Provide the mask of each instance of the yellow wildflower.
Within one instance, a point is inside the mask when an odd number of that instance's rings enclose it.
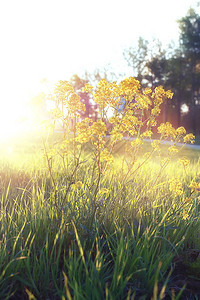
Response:
[[[92,120],[88,118],[86,118],[81,121],[82,122],[77,123],[77,135],[76,139],[79,143],[84,144],[82,143],[86,143],[90,141],[92,137],[92,133],[91,128],[88,124],[92,122]]]
[[[84,184],[83,185],[82,181],[77,181],[75,184],[75,188],[79,188],[77,189],[83,188]]]
[[[131,146],[134,147],[140,147],[143,143],[143,141],[141,139],[137,138],[135,140],[131,142]]]
[[[182,125],[180,128],[179,126],[176,130],[176,131],[178,135],[182,135],[186,134],[186,131],[184,127]]]
[[[182,183],[178,180],[180,179],[174,178],[170,180],[169,181],[169,190],[172,192],[174,192],[175,196],[179,196],[183,194],[183,188]]]
[[[160,109],[160,108],[156,106],[151,110],[151,114],[154,116],[155,116],[159,115],[161,110]]]
[[[165,92],[165,96],[169,99],[172,99],[174,93],[171,92],[171,90],[169,90]]]
[[[161,97],[165,95],[165,91],[162,86],[157,86],[159,87],[156,87],[154,91],[156,95],[161,96]]]
[[[178,149],[173,145],[168,148],[168,152],[173,155],[173,154],[178,153]]]
[[[195,136],[191,133],[189,134],[188,134],[184,137],[184,141],[185,143],[189,143],[189,141],[192,145],[194,142]]]
[[[151,130],[148,130],[144,132],[141,136],[147,138],[147,137],[150,138],[153,133]]]
[[[57,99],[62,102],[65,103],[67,99],[67,98],[70,94],[74,93],[74,89],[72,85],[67,81],[61,81],[63,80],[59,81],[55,86],[54,93],[55,94]]]
[[[151,119],[153,120],[149,120],[147,123],[147,126],[149,126],[153,127],[157,125],[157,123],[155,119]]]
[[[184,166],[185,166],[189,165],[190,161],[185,155],[184,157],[178,160],[178,162]]]
[[[145,88],[145,90],[143,92],[144,95],[147,95],[152,93],[152,90],[149,88]]]
[[[92,133],[94,135],[98,136],[98,135],[100,136],[105,135],[106,130],[107,130],[106,126],[104,122],[100,120],[97,120],[97,122],[94,122],[91,127]]]
[[[92,87],[91,85],[87,83],[86,85],[85,83],[84,89],[83,87],[82,91],[87,93],[91,93],[93,89],[93,85]]]
[[[108,149],[104,149],[101,153],[101,161],[104,162],[113,163],[114,159],[112,155],[110,153]]]
[[[162,136],[168,138],[166,137],[171,137],[172,139],[176,139],[175,138],[177,134],[176,131],[173,127],[171,123],[167,122],[166,123],[162,123],[158,128],[158,134],[159,132]]]
[[[189,186],[189,187],[193,193],[194,192],[196,192],[194,191],[199,192],[200,190],[200,183],[198,183],[194,181],[193,180]]]
[[[142,94],[136,96],[138,97],[135,98],[136,104],[137,102],[137,107],[141,109],[145,109],[148,110],[150,104],[151,105],[152,103],[149,97],[145,95],[140,95]]]
[[[140,87],[140,85],[139,81],[132,77],[128,77],[130,78],[126,78],[120,82],[119,87],[121,90],[121,95],[128,101],[132,101],[133,98],[138,91]]]
[[[76,114],[78,110],[86,111],[85,110],[85,106],[80,100],[80,96],[75,93],[72,93],[67,100],[66,104],[68,109],[70,113],[74,114],[75,112]]]
[[[183,211],[182,215],[184,220],[185,220],[189,219],[189,214],[185,211]]]
[[[156,151],[160,151],[160,146],[159,148],[160,142],[161,141],[158,141],[154,140],[151,144],[151,145],[155,152]]]
[[[112,142],[120,141],[123,137],[123,132],[122,130],[119,126],[115,126],[111,132],[110,135],[111,133],[111,138]]]

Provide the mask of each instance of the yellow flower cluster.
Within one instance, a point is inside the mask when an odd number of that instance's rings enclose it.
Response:
[[[183,193],[183,188],[182,184],[178,178],[172,178],[174,179],[170,179],[169,182],[169,189],[172,193],[173,191],[176,197],[182,195]]]
[[[158,133],[162,134],[161,135],[161,138],[169,138],[173,141],[178,142],[184,141],[182,142],[187,143],[189,142],[193,144],[195,139],[194,135],[190,133],[191,134],[186,134],[186,131],[184,127],[183,126],[176,128],[178,129],[173,128],[172,124],[168,122],[164,123],[162,123],[158,128]],[[173,153],[173,148],[172,151]]]
[[[137,105],[135,106],[140,109],[144,109],[148,110],[150,105],[152,104],[152,103],[151,99],[148,96],[140,94],[136,96],[135,99]]]
[[[189,143],[194,144],[195,140],[195,136],[194,135],[190,133],[191,134],[187,134],[183,139],[185,143]]]
[[[182,125],[180,128],[179,126],[176,130],[177,135],[181,136],[186,134],[186,131],[184,127]]]
[[[200,183],[198,183],[194,181],[192,181],[189,187],[191,190],[191,192],[200,192]]]
[[[70,94],[74,93],[74,89],[72,85],[67,81],[62,81],[62,80],[58,82],[55,86],[54,93],[59,101],[65,103],[67,98]]]
[[[156,87],[153,94],[153,98],[156,99],[160,99],[166,97],[164,98],[172,99],[173,95],[173,94],[170,90],[166,91],[164,90],[162,86],[157,86],[159,87]]]
[[[147,89],[147,91],[142,92],[146,95],[152,94],[151,95],[152,103],[151,108],[152,106],[151,112],[151,116],[153,117],[152,121],[155,122],[155,117],[159,115],[161,110],[160,111],[160,106],[166,98],[167,99],[172,99],[173,95],[173,94],[170,90],[166,91],[164,90],[162,86],[158,86],[160,87],[156,87],[153,92],[149,89]],[[155,126],[156,124],[155,125],[151,125],[151,126]],[[150,106],[150,101],[149,104]]]
[[[168,148],[168,153],[171,155],[178,153],[179,150],[177,149],[178,148],[173,145]]]
[[[97,122],[93,122],[93,124],[91,126],[91,130],[93,135],[96,136],[104,136],[106,132],[107,129],[105,123],[101,120],[97,120]]]
[[[131,146],[134,148],[135,147],[140,147],[143,143],[143,142],[140,138],[136,138],[135,140],[131,142]]]
[[[127,102],[132,101],[134,97],[139,90],[140,89],[140,85],[139,81],[132,77],[128,77],[130,78],[126,78],[120,82],[119,87],[121,91],[121,97],[122,95]]]
[[[161,138],[166,138],[170,137],[171,139],[175,139],[177,134],[175,129],[173,127],[171,123],[167,122],[166,123],[162,123],[158,128],[158,133],[162,134],[161,135]]]
[[[85,87],[81,90],[84,92],[88,93],[92,93],[93,88],[94,87],[89,84],[85,84]]]
[[[101,162],[113,163],[114,162],[114,158],[113,155],[111,155],[109,150],[106,148],[102,150],[101,153]]]
[[[172,99],[173,93],[170,91],[165,91],[162,86],[157,87],[154,89],[146,88],[142,91],[139,81],[132,77],[123,79],[120,83],[112,82],[111,83],[104,79],[100,80],[95,90],[88,82],[82,90],[87,93],[90,93],[98,108],[98,114],[99,118],[96,122],[88,118],[80,119],[79,115],[80,111],[85,111],[85,105],[82,103],[79,95],[75,93],[73,86],[68,81],[59,81],[55,88],[56,108],[57,106],[56,116],[64,122],[64,127],[70,128],[65,130],[71,131],[71,127],[73,127],[75,142],[73,148],[80,146],[85,143],[91,142],[97,158],[97,161],[103,165],[103,162],[110,163],[113,161],[112,151],[116,142],[121,141],[124,135],[129,138],[134,137],[138,137],[131,142],[131,151],[135,154],[135,150],[137,151],[143,143],[144,138],[150,138],[153,134],[152,127],[157,125],[156,118],[160,113],[160,107],[164,100],[168,99]],[[158,131],[161,135],[161,139],[170,139],[175,143],[168,150],[168,159],[177,152],[176,143],[181,141],[194,143],[194,138],[193,134],[186,134],[185,127],[173,128],[171,123],[167,122],[162,124],[158,127]],[[160,141],[153,141],[151,145],[154,151],[160,151]],[[111,143],[106,143],[106,137],[107,130],[111,138]],[[184,157],[180,162],[185,166],[189,163]],[[113,115],[109,120],[106,113],[112,111]],[[181,194],[181,188],[176,188],[176,195]],[[169,187],[172,189],[172,182]],[[68,152],[69,147],[66,146]]]
[[[94,99],[95,101],[99,106],[100,111],[104,109],[108,104],[111,106],[116,106],[119,100],[120,100],[119,95],[120,97],[119,91],[115,82],[114,83],[110,83],[108,82],[104,79],[103,79],[99,81],[97,89],[95,93],[94,94]]]
[[[151,145],[155,152],[156,151],[160,151],[160,143],[162,142],[155,140],[151,143]]]
[[[92,136],[92,132],[91,128],[90,123],[92,123],[92,120],[88,118],[86,118],[77,123],[76,131],[77,129],[77,135],[76,139],[80,144],[86,143],[90,141]]]
[[[148,121],[147,122],[147,126],[150,127],[155,127],[157,124],[157,122],[154,117],[155,117],[154,115],[153,118],[152,118]]]
[[[141,120],[140,122],[137,117],[132,115],[126,114],[124,118],[123,117],[122,126],[123,132],[128,132],[132,135],[136,134],[137,132],[137,126],[141,124]]]
[[[85,106],[80,100],[80,96],[75,93],[72,93],[69,97],[67,103],[67,107],[72,114],[74,114],[78,111],[85,111]]]
[[[122,140],[123,136],[123,132],[121,128],[120,129],[120,125],[115,125],[115,126],[111,132],[110,135],[111,133],[111,138],[112,142],[116,142]]]
[[[158,116],[159,115],[161,111],[159,107],[157,106],[156,106],[151,110],[151,114],[154,116]]]
[[[190,160],[185,156],[181,158],[177,161],[184,166],[184,167],[190,164]]]
[[[145,90],[143,92],[144,95],[148,95],[152,93],[152,90],[149,88],[145,88]]]
[[[183,219],[185,220],[189,219],[189,214],[184,210],[182,214]]]
[[[151,137],[153,133],[151,130],[148,130],[143,133],[141,135],[142,138],[151,138]]]

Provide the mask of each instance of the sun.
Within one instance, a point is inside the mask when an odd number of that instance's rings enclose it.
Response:
[[[7,102],[7,101],[2,104],[1,103],[0,110],[1,111],[0,118],[0,140],[3,141],[7,140],[11,138],[15,137],[21,133],[26,130],[26,122],[28,119],[28,111],[26,107],[26,106],[19,102],[18,103],[13,101]]]
[[[39,98],[41,93],[46,94],[51,93],[56,83],[46,82],[42,79],[34,80],[34,78],[30,78],[26,81],[24,80],[22,85],[22,79],[15,80],[15,84],[11,88],[8,83],[4,87],[0,89],[0,143],[10,141],[15,138],[19,137],[30,132],[30,133],[34,133],[39,127],[38,118],[40,114],[40,108],[38,105],[38,101],[34,104],[34,99],[38,97]]]
[[[9,142],[13,139],[17,138],[31,131],[33,131],[36,126],[33,121],[33,110],[30,105],[31,98],[33,93],[29,94],[26,90],[22,88],[21,90],[17,89],[13,92],[8,93],[4,91],[0,90],[0,143],[9,141]],[[36,88],[35,93],[38,92]],[[34,86],[33,89],[34,92]]]

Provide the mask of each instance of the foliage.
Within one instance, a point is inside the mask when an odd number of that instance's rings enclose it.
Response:
[[[135,48],[131,47],[123,53],[124,57],[128,64],[133,70],[133,73],[136,78],[141,82],[145,77],[147,69],[147,63],[150,58],[149,55],[148,47],[149,45],[148,41],[143,39],[142,37],[139,37],[137,47]]]

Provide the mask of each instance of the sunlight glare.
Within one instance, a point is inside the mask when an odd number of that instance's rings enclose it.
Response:
[[[7,102],[2,105],[1,103],[0,129],[0,138],[1,140],[5,140],[9,138],[14,137],[20,133],[20,132],[25,130],[26,126],[25,127],[25,122],[27,118],[27,109],[20,105],[13,104],[11,109],[11,107]]]
[[[12,92],[8,93],[2,90],[1,89],[0,98],[0,143],[14,138],[24,133],[27,133],[31,128],[31,113],[30,109],[27,104],[27,99],[23,91],[15,90],[16,92]]]

